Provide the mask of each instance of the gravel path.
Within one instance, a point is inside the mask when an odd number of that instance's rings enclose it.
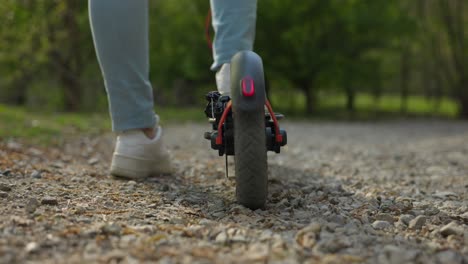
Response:
[[[468,123],[451,121],[396,121],[372,123],[283,123],[288,132],[289,144],[281,155],[269,154],[269,198],[266,210],[251,211],[234,203],[234,179],[225,179],[224,160],[209,148],[209,143],[201,137],[209,124],[168,125],[165,129],[167,142],[177,161],[177,175],[149,179],[141,182],[117,180],[106,175],[113,142],[111,134],[95,138],[83,137],[65,142],[62,148],[43,149],[13,141],[0,140],[0,263],[28,262],[33,263],[82,263],[86,262],[121,263],[153,262],[170,263],[468,263]],[[233,175],[232,159],[229,173]]]

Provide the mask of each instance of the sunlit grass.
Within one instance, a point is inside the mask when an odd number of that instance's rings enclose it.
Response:
[[[454,118],[458,109],[455,102],[447,98],[443,98],[438,105],[420,96],[412,96],[408,97],[407,109],[405,113],[401,113],[401,101],[398,96],[383,95],[377,103],[373,97],[367,94],[358,94],[356,98],[356,110],[354,114],[350,114],[345,108],[345,96],[341,94],[320,95],[316,114],[312,116],[305,115],[305,99],[300,93],[290,92],[283,95],[274,94],[270,99],[276,111],[286,113],[288,118],[315,119],[331,119],[339,120],[344,119],[373,120],[399,117],[403,116],[416,117],[431,117]],[[19,107],[0,105],[0,140],[17,138],[26,139],[32,143],[49,144],[62,140],[64,135],[70,135],[82,133],[90,134],[111,133],[111,123],[107,112],[97,113],[68,113],[38,112]],[[157,107],[156,112],[160,115],[162,124],[174,123],[191,121],[196,122],[202,122],[206,120],[203,111],[203,106],[189,108]]]
[[[0,140],[17,139],[27,139],[29,142],[43,145],[47,144],[60,143],[65,135],[71,135],[83,133],[88,134],[98,134],[111,132],[111,123],[107,112],[99,113],[67,113],[39,112],[20,107],[9,106],[0,104]],[[205,119],[202,109],[194,108],[158,108],[156,109],[161,118],[162,124],[190,121],[201,121]]]
[[[46,144],[56,142],[60,142],[62,136],[75,133],[98,133],[110,129],[108,118],[102,114],[88,114],[66,113],[44,113],[28,110],[24,108],[0,105],[0,139],[5,139],[26,138],[33,143]]]
[[[204,105],[198,108],[194,107],[187,108],[187,107],[182,108],[168,107],[160,108],[162,107],[156,107],[156,111],[160,117],[162,124],[167,123],[173,123],[191,121],[198,122],[207,121],[206,117],[204,113]]]
[[[376,118],[383,118],[403,116],[420,117],[433,117],[452,118],[456,117],[457,111],[457,104],[452,100],[448,98],[442,98],[438,103],[434,100],[429,100],[421,96],[409,96],[407,100],[406,110],[402,111],[401,105],[402,101],[400,97],[396,95],[384,95],[377,101],[369,94],[360,93],[356,95],[355,104],[355,112],[352,116],[359,119]],[[344,94],[340,93],[331,93],[329,94],[319,94],[316,108],[316,115],[310,118],[340,119],[347,118],[351,116],[345,108],[346,102],[346,98]],[[273,94],[270,99],[276,109],[287,113],[291,116],[306,117],[305,112],[305,99],[300,92],[290,92],[286,94]]]

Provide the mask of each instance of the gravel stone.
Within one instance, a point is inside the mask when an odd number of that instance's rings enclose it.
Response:
[[[170,188],[167,184],[163,184],[160,189],[161,191],[166,192],[170,190]]]
[[[377,220],[386,221],[390,223],[394,223],[395,222],[395,218],[390,214],[386,213],[380,213],[382,214],[378,214],[375,218]]]
[[[33,253],[39,251],[39,244],[35,242],[30,242],[26,245],[25,249],[26,253]]]
[[[465,214],[460,215],[460,217],[466,220],[468,220],[468,211],[464,213]]]
[[[345,217],[341,215],[337,214],[334,214],[330,216],[326,219],[329,221],[333,223],[335,223],[339,225],[345,225],[347,221]]]
[[[464,231],[463,227],[459,226],[456,222],[452,222],[444,226],[440,229],[440,233],[444,236],[446,237],[450,235],[462,236],[464,232]]]
[[[377,230],[382,230],[387,229],[391,227],[391,224],[390,223],[386,221],[377,220],[372,223],[372,227]]]
[[[226,232],[222,231],[224,232],[220,232],[216,237],[215,240],[217,243],[221,243],[225,244],[228,240],[228,236],[227,236]]]
[[[102,226],[101,227],[100,229],[102,234],[107,235],[116,236],[120,236],[122,231],[122,228],[119,226],[115,224],[106,224]]]
[[[451,250],[446,250],[436,254],[436,257],[439,262],[439,263],[448,264],[462,264],[463,262],[463,257],[458,253]]]
[[[460,121],[420,120],[405,120],[370,122],[301,122],[285,120],[283,126],[291,136],[281,154],[268,153],[269,171],[268,198],[265,209],[252,211],[236,203],[235,177],[225,178],[223,157],[212,151],[201,136],[211,125],[194,123],[165,124],[165,143],[173,155],[175,173],[170,176],[157,176],[136,181],[119,180],[109,176],[108,171],[115,139],[115,135],[91,135],[72,134],[59,138],[60,145],[43,147],[19,141],[13,150],[7,147],[8,141],[0,139],[0,168],[10,170],[8,177],[1,177],[0,185],[12,187],[10,191],[0,191],[8,196],[0,207],[0,263],[49,263],[63,259],[71,263],[289,263],[467,263],[468,249],[468,198],[466,178],[468,168],[462,160],[468,160],[468,123]],[[48,176],[36,181],[31,174],[34,170]],[[230,175],[234,175],[234,158],[228,157]],[[46,197],[51,197],[53,206],[41,205]],[[99,162],[88,162],[93,158],[99,158]]]
[[[434,207],[429,207],[431,208],[428,208],[424,210],[424,214],[428,216],[432,216],[437,215],[440,211],[440,210]]]
[[[414,219],[414,216],[406,214],[402,215],[400,215],[399,220],[401,222],[408,226],[411,220]]]
[[[135,185],[138,183],[136,181],[130,180],[127,182],[127,185],[132,186],[130,185]]]
[[[424,225],[426,221],[426,216],[422,215],[420,215],[413,219],[409,222],[408,227],[409,229],[416,230],[421,229]]]
[[[339,238],[333,237],[335,238],[320,241],[314,248],[315,251],[317,251],[325,253],[336,253],[343,249],[348,248],[350,245],[349,241],[348,241],[344,238]]]
[[[416,258],[419,252],[416,250],[407,250],[403,248],[392,245],[386,245],[383,249],[381,253],[378,258],[378,262],[381,263],[390,263],[394,264],[407,263],[412,263]]]
[[[445,200],[448,199],[454,198],[454,199],[458,198],[458,195],[456,193],[449,191],[440,191],[442,192],[437,192],[434,194],[433,195],[434,197]]]
[[[36,210],[40,205],[37,199],[35,198],[30,198],[27,203],[25,207],[26,212],[30,213],[34,213]]]
[[[40,171],[38,171],[34,170],[31,174],[31,177],[37,179],[41,178],[42,176]]]
[[[6,184],[2,183],[0,183],[0,191],[9,192],[12,190],[10,186]]]
[[[88,162],[89,165],[94,165],[98,163],[99,163],[100,160],[98,160],[100,159],[95,157],[88,160]]]
[[[46,205],[58,205],[58,200],[56,198],[52,197],[45,197],[41,200],[41,204]]]
[[[8,193],[3,191],[0,191],[0,197],[3,198],[7,198],[8,197]]]

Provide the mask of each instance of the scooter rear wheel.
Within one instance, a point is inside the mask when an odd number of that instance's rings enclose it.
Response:
[[[235,161],[236,187],[236,195],[239,203],[251,209],[257,209],[264,206],[267,198],[267,158],[265,142],[265,124],[263,111],[259,113],[249,113],[240,111],[235,113],[234,123]]]
[[[258,55],[249,51],[242,51],[234,56],[231,65],[231,83],[232,93],[234,129],[234,140],[236,187],[237,202],[253,210],[264,207],[266,202],[268,190],[267,158],[264,104],[266,99],[262,61]],[[251,87],[244,87],[251,84]],[[254,92],[253,96],[249,92]]]

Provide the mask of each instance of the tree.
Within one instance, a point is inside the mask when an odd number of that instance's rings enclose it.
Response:
[[[34,1],[30,0],[18,1],[8,0],[0,11],[5,14],[3,27],[4,31],[0,34],[5,50],[0,58],[1,65],[10,65],[3,68],[3,73],[10,77],[4,80],[4,86],[16,92],[7,94],[7,101],[18,104],[25,104],[28,99],[28,91],[31,86],[39,86],[42,82],[42,88],[50,91],[52,80],[56,82],[61,89],[63,101],[63,109],[69,111],[76,111],[80,109],[82,101],[83,83],[82,73],[91,63],[94,59],[94,53],[90,36],[85,38],[89,33],[89,26],[87,22],[87,2],[74,1],[40,0]]]
[[[204,2],[187,0],[175,1],[166,1],[150,2],[150,61],[151,65],[150,74],[153,83],[156,88],[156,94],[155,99],[161,104],[193,105],[203,100],[204,95],[207,91],[215,89],[213,73],[209,69],[212,62],[211,50],[207,46],[204,34],[204,25],[205,17],[209,10],[209,2]]]
[[[403,27],[398,24],[400,18],[397,3],[389,1],[342,1],[336,0],[324,1],[314,0],[310,1],[292,2],[277,0],[273,0],[266,2],[260,2],[257,40],[259,53],[263,54],[267,63],[272,63],[273,75],[281,75],[288,79],[294,87],[301,90],[306,98],[306,113],[313,113],[315,109],[317,93],[320,89],[327,89],[338,86],[343,88],[347,97],[347,107],[351,112],[354,108],[354,101],[357,85],[370,86],[377,82],[373,78],[380,78],[378,59],[369,55],[377,50],[390,48],[394,45],[392,41],[401,31]]]
[[[459,104],[459,115],[463,118],[468,118],[468,59],[467,34],[465,30],[465,25],[467,22],[466,16],[468,13],[467,5],[464,0],[457,0],[449,1],[439,0],[438,2],[439,8],[438,8],[441,20],[441,22],[446,34],[448,47],[450,48],[451,63],[454,73],[450,81],[455,96]]]
[[[333,15],[335,7],[340,3],[336,1],[306,1],[292,2],[277,0],[259,2],[259,9],[256,46],[258,51],[263,58],[271,72],[268,76],[283,76],[290,81],[295,88],[303,92],[306,99],[306,112],[310,114],[315,111],[317,92],[320,85],[320,76],[331,64],[333,56],[333,48],[336,37],[334,30],[337,25]]]

